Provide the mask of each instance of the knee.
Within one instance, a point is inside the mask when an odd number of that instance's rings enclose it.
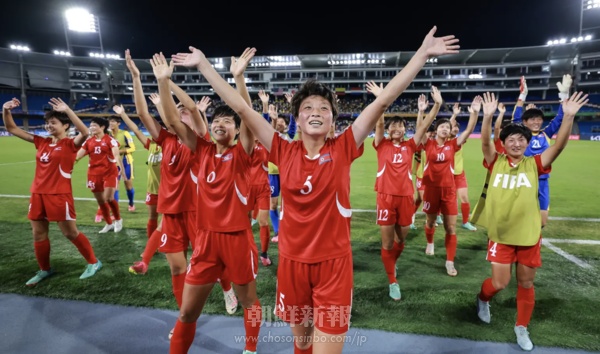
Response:
[[[48,232],[44,230],[35,230],[34,228],[33,233],[33,237],[35,242],[39,242],[44,241],[48,238]]]
[[[113,195],[109,196],[110,197],[105,198],[104,203],[112,203],[112,202],[114,199]]]
[[[184,274],[187,270],[187,265],[183,264],[170,264],[170,266],[171,274],[174,275]]]
[[[492,284],[495,289],[499,291],[500,291],[506,288],[507,287],[510,280],[510,279],[505,280],[503,279],[492,279]]]
[[[446,234],[450,234],[451,235],[456,233],[455,224],[453,223],[446,223],[445,221],[444,226],[444,228],[446,232]]]
[[[429,217],[426,222],[426,224],[427,228],[432,229],[436,226],[436,224],[435,220],[429,220]]]
[[[65,231],[63,231],[63,235],[68,239],[72,241],[73,240],[79,236],[79,231],[75,228],[76,229]]]
[[[183,304],[181,310],[180,308],[179,317],[179,321],[183,323],[192,323],[196,321],[200,317],[194,313],[193,313],[187,309]]]
[[[260,227],[265,227],[269,225],[268,220],[265,218],[259,218],[258,222]]]
[[[521,280],[517,279],[518,285],[523,288],[528,289],[533,287],[533,280],[528,279],[526,280]]]
[[[238,295],[239,300],[241,304],[244,309],[251,309],[255,304],[258,299],[259,298],[255,295],[251,296],[240,296]]]
[[[312,344],[311,339],[312,341],[312,337],[308,336],[304,337],[296,337],[295,340],[295,346],[299,349],[303,351],[304,351],[310,348]]]

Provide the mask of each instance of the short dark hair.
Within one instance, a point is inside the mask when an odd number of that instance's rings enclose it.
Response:
[[[436,131],[435,127],[436,126],[432,124],[432,125],[429,126],[427,130],[427,132],[434,132]]]
[[[324,84],[314,79],[309,79],[301,86],[300,90],[296,92],[292,98],[291,104],[292,114],[296,119],[298,117],[301,103],[307,98],[314,95],[323,97],[325,99],[331,104],[333,120],[335,122],[339,114],[336,96],[332,90]]]
[[[510,135],[522,135],[526,139],[528,143],[530,142],[532,137],[532,133],[529,128],[524,125],[520,123],[511,123],[502,129],[500,135],[500,139],[503,143]]]
[[[501,129],[503,129],[510,124],[512,124],[512,120],[508,119],[506,119],[502,121],[501,125]]]
[[[71,121],[68,116],[65,112],[60,112],[52,110],[51,111],[47,111],[44,116],[44,119],[46,123],[51,119],[54,118],[58,120],[64,125],[64,124],[68,124],[70,128],[71,124]]]
[[[393,124],[397,123],[401,123],[404,127],[406,130],[407,124],[406,126],[406,121],[402,118],[398,116],[393,116],[395,117],[392,117],[386,122],[385,129],[389,129],[389,127]]]
[[[101,127],[104,126],[104,130],[105,132],[108,127],[108,121],[106,118],[102,117],[94,117],[91,119],[91,123],[95,123],[99,126]]]
[[[239,128],[241,124],[241,120],[238,114],[232,109],[228,106],[226,105],[222,105],[215,108],[212,115],[212,119],[214,122],[214,119],[221,117],[233,117],[236,127],[237,128]]]
[[[528,119],[535,118],[539,117],[543,119],[544,117],[544,112],[537,108],[533,108],[525,111],[522,115],[522,118],[521,116],[522,121],[527,121]]]
[[[108,117],[108,121],[112,121],[111,120],[115,121],[119,123],[121,123],[122,120],[121,117],[117,116],[113,116],[115,115]]]
[[[436,120],[434,131],[437,132],[438,128],[443,124],[449,124],[452,129],[452,126],[450,120],[446,118],[441,118],[443,119]]]
[[[454,122],[457,127],[460,128],[460,123],[457,121]]]

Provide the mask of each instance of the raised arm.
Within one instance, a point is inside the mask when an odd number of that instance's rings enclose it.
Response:
[[[267,113],[268,115],[269,101],[269,96],[264,90],[260,90],[259,93],[259,97],[262,103],[262,112],[263,114]]]
[[[418,113],[416,123],[416,129],[418,129],[422,123],[422,121],[424,118],[424,112],[427,110],[429,103],[427,99],[427,95],[421,94],[418,99]]]
[[[587,95],[585,95],[581,92],[575,92],[570,99],[563,100],[563,106],[564,116],[562,124],[558,132],[556,142],[547,149],[541,154],[541,161],[544,168],[548,168],[562,152],[568,143],[572,128],[574,118],[580,108],[588,102]]]
[[[425,38],[422,45],[413,57],[400,73],[396,75],[377,98],[368,106],[361,113],[352,126],[354,136],[357,147],[360,147],[375,125],[377,120],[408,86],[416,76],[423,66],[428,58],[448,54],[454,54],[458,53],[459,46],[454,44],[459,41],[452,36],[437,38],[433,37],[437,29],[435,26]]]
[[[384,139],[385,127],[385,117],[383,113],[382,113],[376,124],[375,129],[375,135],[374,142],[375,146],[378,146],[380,142]],[[371,81],[366,84],[367,91],[371,93],[376,97],[383,91],[383,83],[380,83],[380,86],[378,86],[373,82],[375,81]]]
[[[162,53],[154,55],[150,62],[153,68],[154,74],[158,82],[159,94],[165,115],[162,117],[168,124],[183,143],[192,151],[196,151],[197,141],[197,137],[193,130],[184,123],[182,122],[171,92],[170,81],[174,66],[173,60],[169,65]],[[195,103],[192,109],[196,110]]]
[[[67,104],[59,98],[51,98],[49,103],[52,107],[54,111],[66,113],[69,118],[79,132],[79,134],[75,137],[73,142],[75,146],[80,147],[85,141],[89,135],[89,131],[87,127],[81,120]]]
[[[299,132],[299,127],[297,123],[292,114],[289,115],[288,135],[292,140],[295,138],[297,131],[299,136],[301,139],[301,132]],[[286,92],[285,97],[287,102],[290,107],[293,96]],[[334,137],[335,135],[335,131],[333,135]],[[338,101],[339,103],[339,98]]]
[[[11,100],[3,104],[3,121],[7,131],[11,134],[19,138],[28,142],[33,143],[34,141],[34,135],[31,134],[23,130],[16,125],[12,116],[11,110],[16,108],[20,106],[20,102],[16,97]]]
[[[134,133],[143,146],[147,145],[148,138],[144,135],[133,121],[129,117],[126,113],[122,105],[113,105],[113,111],[120,116],[122,120],[123,120],[130,131],[134,132]],[[117,150],[118,152],[118,147]]]
[[[570,75],[564,75],[562,82],[558,82],[557,85],[559,91],[559,95],[561,103],[558,112],[556,116],[550,123],[546,128],[541,130],[550,138],[557,133],[562,123],[564,114],[562,106],[562,102],[563,102],[569,98],[569,93],[570,87],[572,83],[572,79]]]
[[[219,75],[201,51],[193,47],[189,47],[192,53],[179,53],[173,56],[174,63],[179,66],[196,67],[201,72],[211,85],[215,91],[226,103],[230,107],[237,113],[268,151],[270,151],[273,137],[275,130],[259,113],[254,111],[233,87],[232,87]],[[250,51],[255,52],[254,48]]]
[[[208,108],[212,103],[210,97],[206,96],[203,96],[203,97],[200,101],[196,102],[196,105],[198,110],[202,116],[202,118],[207,129],[207,133],[209,130],[209,126],[206,111]]]
[[[161,119],[165,125],[165,126],[169,127],[166,124],[166,123],[162,117],[164,116],[164,111],[160,102],[160,96],[156,93],[151,93],[149,97],[150,101],[154,104],[158,112],[158,114]]]
[[[126,60],[126,64],[132,76],[134,99],[137,113],[153,140],[154,139],[158,139],[161,127],[159,123],[149,114],[148,107],[141,83],[139,70],[136,66],[131,57],[129,49],[127,49],[125,53]],[[163,117],[162,113],[160,117]]]
[[[494,130],[494,141],[498,141],[504,115],[506,111],[506,108],[503,103],[498,104],[498,109],[499,113],[495,123]]]
[[[512,119],[514,123],[521,123],[521,115],[522,117],[524,103],[526,99],[528,92],[528,88],[526,82],[526,80],[524,76],[521,77],[520,94],[517,103],[514,108],[513,112]]]
[[[493,163],[496,155],[495,145],[491,141],[491,124],[492,118],[495,112],[498,105],[498,100],[495,99],[495,95],[488,92],[484,94],[483,105],[483,120],[481,133],[482,147],[483,154],[487,164],[489,165]],[[469,111],[473,117],[475,111],[469,106]],[[478,110],[477,113],[478,116]]]
[[[431,95],[434,101],[434,104],[430,112],[416,130],[413,138],[416,145],[425,144],[427,140],[426,135],[427,129],[432,123],[436,116],[443,101],[441,95],[440,91],[434,86],[432,86],[432,91]]]
[[[256,51],[249,48],[247,48],[239,58],[231,57],[231,62],[230,71],[232,74],[236,83],[237,90],[240,96],[244,99],[248,106],[252,109],[252,104],[249,93],[246,86],[244,75],[243,75],[246,68]],[[251,156],[254,146],[254,136],[252,132],[245,123],[243,120],[240,126],[240,136],[239,138],[247,154]]]
[[[453,107],[453,113],[450,119],[451,125],[453,127],[456,122],[456,120],[457,116],[461,113],[461,108],[458,102],[456,102]]]
[[[268,108],[268,113],[271,120],[271,126],[274,128],[272,129],[276,129],[278,117],[278,110],[276,105],[270,104]]]
[[[468,108],[470,115],[469,122],[468,120],[467,128],[463,132],[457,139],[457,145],[462,146],[466,142],[470,135],[473,131],[476,125],[483,100],[481,96],[477,96],[473,101],[472,105]],[[497,106],[497,100],[496,102],[496,108]],[[490,126],[490,132],[491,130],[491,124]]]
[[[172,93],[174,93],[180,102],[191,114],[191,124],[193,129],[200,137],[204,137],[207,132],[207,125],[205,125],[204,120],[198,109],[196,104],[192,98],[183,90],[177,85],[170,80],[169,81],[169,87]]]

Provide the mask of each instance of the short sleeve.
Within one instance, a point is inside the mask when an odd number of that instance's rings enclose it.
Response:
[[[152,140],[151,139],[147,139],[145,145],[144,143],[144,148],[147,150],[149,150]]]
[[[111,137],[110,142],[112,147],[119,147],[120,145],[117,140],[116,140],[112,138]],[[148,139],[148,143],[150,140],[151,139]]]
[[[352,163],[354,160],[362,155],[364,151],[364,142],[359,149],[357,148],[356,143],[353,132],[352,126],[350,126],[340,135],[334,139],[334,147],[338,154],[345,157],[348,163]]]
[[[450,145],[454,148],[454,151],[458,151],[461,150],[462,147],[458,145],[457,140],[457,138],[455,138],[449,141]]]
[[[206,135],[205,133],[204,139],[208,141],[211,141],[211,136],[209,131],[207,129]]]
[[[541,154],[539,154],[534,156],[537,167],[538,175],[542,175],[550,173],[552,168],[549,166],[546,168],[544,168],[541,160]]]
[[[495,157],[491,164],[488,165],[484,157],[483,161],[483,166],[491,172],[498,158],[499,153],[496,153]]]
[[[412,153],[415,153],[417,150],[417,146],[413,137],[406,142],[406,146],[410,149],[412,149]]]
[[[236,149],[237,149],[242,161],[243,161],[245,165],[250,166],[252,160],[252,156],[248,154],[245,150],[243,145],[240,139],[238,139],[238,141],[236,145]],[[254,153],[254,149],[252,149],[252,154]]]
[[[375,139],[373,139],[373,145],[374,149],[378,151],[378,150],[386,145],[391,140],[384,138],[383,138],[377,146],[375,143]]]
[[[280,133],[274,133],[270,151],[269,154],[269,162],[279,166],[280,156],[284,156],[287,152],[291,148],[293,143],[283,138]]]
[[[166,129],[162,128],[161,128],[159,132],[159,136],[158,137],[155,141],[159,146],[163,144],[166,139],[172,135],[172,134],[167,131]]]
[[[502,145],[502,141],[499,139],[497,139],[494,143],[496,151],[499,152],[505,151],[504,150],[504,149]]]
[[[195,153],[197,154],[202,152],[213,145],[214,144],[210,138],[210,136],[208,140],[204,138],[199,137],[195,140],[197,140],[196,149]]]
[[[34,144],[37,150],[39,150],[41,146],[45,143],[47,138],[44,138],[37,135],[34,135]]]

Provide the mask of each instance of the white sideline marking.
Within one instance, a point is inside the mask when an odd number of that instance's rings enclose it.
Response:
[[[578,258],[570,254],[555,246],[550,242],[549,243],[547,239],[542,239],[542,244],[544,245],[556,253],[579,266],[583,268],[589,269],[593,267],[590,264],[586,263]]]
[[[600,245],[600,241],[592,240],[581,240],[563,239],[542,239],[549,242],[554,243],[561,243],[580,244],[589,244]]]
[[[0,166],[13,165],[21,164],[32,163],[36,161],[37,160],[32,160],[30,161],[19,162],[13,163],[8,163],[0,164]]]

